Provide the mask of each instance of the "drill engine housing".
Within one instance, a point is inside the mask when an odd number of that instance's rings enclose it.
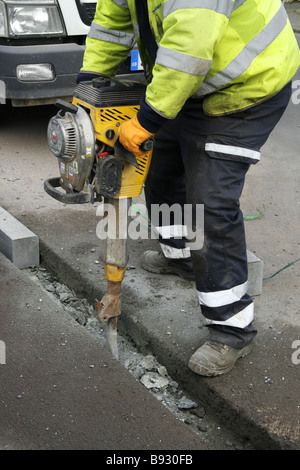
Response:
[[[93,202],[103,197],[116,198],[136,197],[140,194],[149,169],[151,157],[151,142],[148,150],[142,157],[137,158],[121,146],[118,140],[119,130],[121,123],[135,116],[139,109],[139,103],[145,93],[145,86],[138,82],[112,80],[100,77],[94,80],[80,83],[75,89],[72,104],[58,99],[56,104],[60,109],[57,114],[50,121],[48,127],[48,141],[51,152],[58,158],[60,177],[50,179],[45,182],[45,190],[53,197],[65,203],[74,203]]]

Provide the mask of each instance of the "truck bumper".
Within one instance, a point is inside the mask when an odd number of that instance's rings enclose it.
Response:
[[[74,89],[76,86],[76,78],[79,71],[81,69],[85,47],[72,43],[67,44],[25,46],[6,46],[0,45],[0,104],[5,104],[8,100],[15,106],[30,106],[48,104],[54,103],[58,97],[71,101]],[[48,81],[44,80],[24,81],[17,78],[17,66],[28,64],[51,64],[54,72],[54,78]],[[126,66],[121,68],[118,76],[131,80],[141,81],[145,83],[144,75],[142,71],[130,72],[130,66]]]
[[[71,97],[76,84],[76,76],[82,66],[82,61],[85,48],[74,43],[67,44],[44,45],[24,46],[0,46],[0,104],[10,100],[14,106],[21,106],[51,103],[58,97],[64,98]],[[54,78],[51,80],[41,80],[27,81],[19,80],[17,76],[17,66],[23,64],[51,64],[54,72]]]

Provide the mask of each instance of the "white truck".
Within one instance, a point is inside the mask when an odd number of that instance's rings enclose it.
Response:
[[[97,0],[0,0],[0,104],[11,103],[12,106],[30,106],[54,103],[57,97],[70,100],[76,84],[76,76],[82,65],[86,36],[95,13]],[[130,55],[127,62],[122,65],[119,74],[141,74],[137,70],[136,54],[133,59]]]

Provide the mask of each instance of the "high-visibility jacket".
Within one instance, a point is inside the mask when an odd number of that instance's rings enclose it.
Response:
[[[228,113],[249,107],[269,98],[281,90],[294,76],[300,64],[300,51],[286,12],[281,0],[148,0],[149,23],[158,47],[155,62],[152,61],[142,40],[137,18],[135,0],[98,0],[96,13],[87,38],[82,71],[98,72],[113,77],[116,73],[120,63],[126,59],[133,46],[137,42],[147,79],[146,103],[157,113],[167,118],[174,118],[181,109],[188,98],[203,98],[203,107],[206,114],[216,115]]]

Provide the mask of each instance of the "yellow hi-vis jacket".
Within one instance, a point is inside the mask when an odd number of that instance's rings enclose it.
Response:
[[[158,47],[155,63],[153,64],[141,39],[134,0],[98,0],[96,13],[87,38],[82,71],[96,72],[114,77],[121,62],[125,60],[136,42],[147,77],[146,103],[158,114],[167,118],[174,118],[189,97],[204,97],[203,105],[205,113],[213,115],[225,114],[249,107],[269,98],[281,90],[294,76],[300,64],[300,51],[284,7],[281,0],[148,0],[149,22]]]

